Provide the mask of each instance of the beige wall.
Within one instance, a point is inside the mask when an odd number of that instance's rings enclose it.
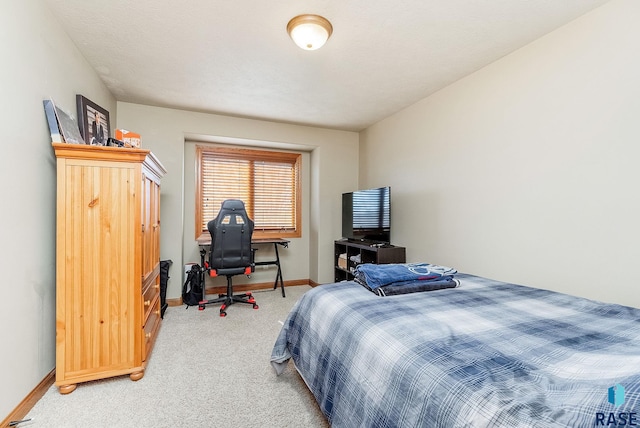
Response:
[[[167,293],[168,298],[180,297],[182,282],[182,272],[185,262],[200,262],[198,247],[194,239],[194,145],[193,141],[215,141],[221,143],[304,151],[303,168],[303,237],[292,239],[288,249],[281,251],[284,279],[311,279],[318,282],[330,282],[333,277],[333,240],[340,237],[340,215],[341,193],[357,187],[358,141],[357,133],[300,126],[154,107],[118,102],[118,126],[141,134],[143,147],[152,149],[169,171],[162,182],[161,211],[161,258],[174,261]],[[267,282],[275,279],[275,270],[257,270],[249,282]],[[270,259],[271,248],[260,248],[257,257]]]
[[[105,108],[115,117],[117,104],[98,77],[55,21],[40,0],[3,1],[0,17],[0,44],[2,95],[0,99],[0,136],[3,148],[0,158],[0,183],[3,206],[0,212],[2,235],[0,246],[0,299],[4,302],[0,317],[0,340],[4,350],[0,356],[0,420],[4,419],[55,366],[55,210],[56,190],[55,159],[42,103],[42,99],[53,98],[62,109],[76,117],[75,94],[82,94]]]
[[[367,187],[392,185],[392,241],[407,246],[408,259],[449,265],[465,272],[607,301],[640,307],[640,272],[634,268],[640,253],[640,199],[638,195],[640,147],[639,141],[640,95],[640,57],[637,53],[640,39],[640,1],[615,0],[598,9],[369,128],[361,134],[360,184]]]

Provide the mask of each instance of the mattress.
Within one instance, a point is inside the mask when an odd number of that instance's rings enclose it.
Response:
[[[555,292],[502,282],[465,274],[456,274],[459,287],[403,295],[379,297],[353,281],[317,286],[302,296],[286,319],[272,351],[271,362],[278,373],[291,358],[331,425],[335,427],[511,427],[611,426],[611,418],[628,422],[640,407],[640,310],[615,304],[607,304]]]

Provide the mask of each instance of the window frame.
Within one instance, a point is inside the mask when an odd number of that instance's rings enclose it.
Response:
[[[253,162],[261,161],[290,163],[293,167],[295,176],[293,186],[295,197],[294,207],[295,213],[294,219],[295,225],[294,230],[266,230],[255,227],[253,237],[257,239],[274,238],[299,238],[302,234],[302,215],[301,210],[302,204],[301,179],[302,153],[282,151],[212,146],[196,145],[196,152],[195,161],[196,165],[195,184],[195,235],[197,241],[206,241],[210,239],[209,231],[201,229],[203,212],[203,157],[203,153],[213,153],[217,156],[223,158],[246,160]],[[246,206],[253,208],[254,204],[252,199]],[[253,212],[248,209],[249,218],[254,218]],[[253,198],[253,189],[249,192]]]

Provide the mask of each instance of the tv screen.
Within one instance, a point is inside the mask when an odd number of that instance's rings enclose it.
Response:
[[[362,190],[342,194],[342,233],[343,237],[349,240],[376,243],[390,244],[390,187],[383,187],[379,188]]]

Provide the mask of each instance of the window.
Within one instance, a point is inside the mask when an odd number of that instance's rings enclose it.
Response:
[[[276,237],[301,237],[301,212],[300,175],[301,155],[296,153],[214,147],[210,146],[197,146],[196,153],[197,170],[196,177],[196,239],[206,239],[210,237],[206,224],[216,216],[223,201],[227,199],[239,199],[244,201],[249,216],[255,223],[254,234],[255,238]]]

